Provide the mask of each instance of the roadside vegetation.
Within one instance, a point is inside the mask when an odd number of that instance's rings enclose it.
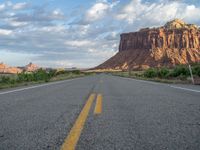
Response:
[[[1,74],[0,77],[0,89],[5,88],[11,87],[22,86],[33,84],[49,82],[63,80],[79,77],[81,77],[92,74],[93,73],[88,73],[82,72],[79,70],[68,71],[62,70],[63,71],[52,70],[48,71],[41,69],[38,70],[38,71],[31,73],[29,73],[23,72],[16,75],[8,74]]]
[[[165,68],[167,67],[159,68],[151,68],[144,71],[138,71],[124,72],[112,73],[115,75],[119,75],[119,76],[136,78],[140,79],[156,81],[160,82],[173,83],[191,83],[191,77],[189,67],[186,65],[179,65],[173,68]],[[197,82],[195,83],[200,82],[200,64],[192,64],[191,66],[194,79]]]

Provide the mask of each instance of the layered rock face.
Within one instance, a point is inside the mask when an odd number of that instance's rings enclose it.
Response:
[[[101,69],[145,69],[151,67],[157,67],[166,66],[170,67],[179,64],[185,64],[189,63],[200,62],[200,29],[195,25],[185,23],[181,20],[176,19],[165,24],[165,26],[157,28],[151,28],[153,29],[148,28],[142,29],[137,32],[127,33],[121,34],[121,39],[119,48],[119,52],[113,57],[101,65],[96,68]]]

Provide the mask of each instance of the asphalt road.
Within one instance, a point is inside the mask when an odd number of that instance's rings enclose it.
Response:
[[[65,143],[75,144],[77,150],[162,150],[200,150],[200,86],[184,85],[172,85],[129,79],[106,75],[105,74],[87,77],[36,86],[6,90],[0,91],[0,150],[48,150],[61,149]],[[77,126],[83,130],[76,130]],[[73,138],[69,140],[71,134]],[[78,138],[76,142],[74,137]]]

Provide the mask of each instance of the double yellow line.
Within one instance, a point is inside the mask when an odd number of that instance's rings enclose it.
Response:
[[[101,114],[102,110],[102,96],[103,95],[99,94],[97,96],[95,109],[94,110],[94,114],[98,115]]]
[[[95,95],[94,93],[90,95],[87,101],[78,117],[74,125],[70,131],[61,148],[61,150],[75,150],[75,148],[80,136],[85,123],[87,118],[90,111],[90,109],[95,98],[96,94]],[[98,115],[102,113],[102,95],[100,94],[98,94],[96,99],[96,103],[94,111],[95,116],[96,115]]]

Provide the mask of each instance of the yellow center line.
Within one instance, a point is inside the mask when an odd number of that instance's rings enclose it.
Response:
[[[96,114],[97,115],[102,113],[102,95],[100,94],[98,94],[95,107],[94,114]]]
[[[74,125],[70,131],[69,135],[68,135],[63,144],[61,148],[61,150],[75,150],[75,148],[80,136],[85,123],[90,110],[90,109],[95,97],[95,94],[91,94],[86,103],[84,107],[78,117]]]

